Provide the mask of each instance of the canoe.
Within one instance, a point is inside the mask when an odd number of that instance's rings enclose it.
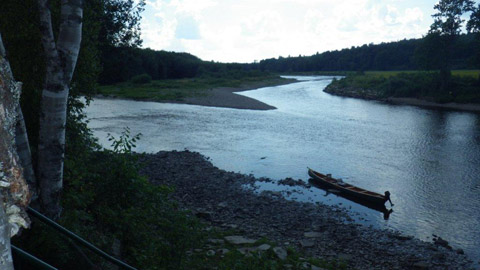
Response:
[[[329,175],[325,175],[308,168],[308,175],[312,178],[312,182],[318,184],[323,185],[329,188],[338,190],[342,193],[347,194],[351,196],[371,203],[384,205],[388,198],[384,195],[374,192],[363,189],[344,182],[340,179],[335,179]]]
[[[338,192],[331,192],[335,189],[328,187],[324,184],[320,184],[316,181],[310,177],[309,182],[312,186],[313,187],[326,191],[326,194],[323,196],[327,196],[331,194],[337,196],[341,197],[350,201],[351,201],[368,208],[382,213],[385,220],[389,219],[390,215],[393,211],[393,209],[387,209],[387,207],[383,204],[370,202],[348,194],[347,193],[336,190]]]

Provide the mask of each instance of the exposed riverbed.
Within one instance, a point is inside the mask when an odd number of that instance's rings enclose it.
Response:
[[[268,191],[258,192],[255,187],[258,183],[267,183],[273,180],[265,178],[260,179],[245,175],[221,170],[215,167],[204,157],[197,153],[186,151],[177,152],[173,151],[146,155],[139,160],[145,165],[141,172],[148,176],[153,183],[164,184],[175,187],[174,198],[181,203],[181,206],[192,211],[205,222],[224,230],[234,230],[253,239],[260,239],[265,237],[283,247],[293,247],[307,254],[327,261],[336,260],[347,263],[350,269],[471,269],[465,256],[450,248],[446,242],[428,243],[393,231],[376,229],[354,223],[348,212],[337,206],[330,206],[286,200],[281,193]],[[287,179],[279,182],[286,184],[294,184],[292,180]]]
[[[472,258],[479,260],[480,236],[477,231],[480,224],[480,177],[480,118],[478,114],[428,110],[407,106],[395,106],[368,101],[332,96],[323,92],[323,88],[331,81],[331,77],[299,77],[304,82],[240,93],[278,108],[266,111],[241,110],[178,104],[166,104],[117,100],[95,100],[87,112],[91,120],[90,126],[103,144],[107,146],[106,133],[119,134],[126,125],[134,132],[140,132],[144,134],[138,145],[137,151],[156,152],[162,150],[181,150],[185,148],[199,152],[211,158],[214,165],[222,169],[271,178],[277,180],[288,177],[307,180],[307,166],[343,179],[356,185],[379,192],[390,190],[395,206],[389,220],[384,220],[382,214],[330,194],[324,197],[324,191],[278,185],[274,182],[256,182],[257,190],[291,191],[289,198],[304,202],[317,202],[341,207],[349,211],[356,222],[382,229],[394,229],[430,242],[434,233],[449,241],[455,249],[461,248]]]

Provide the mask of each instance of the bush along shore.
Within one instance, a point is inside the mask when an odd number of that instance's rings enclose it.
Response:
[[[453,73],[448,88],[442,91],[440,74],[436,72],[404,72],[392,74],[388,73],[360,73],[348,76],[338,80],[334,79],[332,83],[326,87],[324,91],[334,95],[373,100],[378,100],[396,104],[406,104],[420,106],[471,111],[480,111],[480,77],[475,78],[476,72],[458,71]]]
[[[279,193],[266,191],[259,193],[254,191],[256,181],[272,182],[265,178],[258,179],[251,176],[222,170],[215,167],[201,154],[188,151],[173,151],[139,155],[139,160],[142,165],[141,174],[146,175],[153,184],[172,187],[174,191],[170,194],[170,198],[178,202],[180,209],[189,211],[206,225],[206,231],[215,232],[202,247],[188,250],[186,255],[191,257],[200,256],[205,261],[215,261],[214,269],[276,269],[473,269],[471,261],[464,255],[462,250],[450,247],[445,240],[438,238],[433,242],[426,242],[394,231],[377,229],[354,223],[346,211],[338,207],[292,201],[287,200]],[[303,187],[310,188],[304,181],[286,178],[277,183],[287,185],[299,185]],[[243,255],[245,259],[233,264],[236,255]]]

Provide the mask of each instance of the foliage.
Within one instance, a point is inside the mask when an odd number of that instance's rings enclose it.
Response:
[[[471,8],[471,12],[470,19],[467,24],[467,31],[475,33],[476,39],[475,41],[477,50],[474,53],[474,55],[476,63],[480,65],[480,2],[477,7],[473,6]],[[480,76],[479,79],[480,81]]]
[[[467,30],[470,32],[480,33],[480,2],[477,7],[476,7],[472,5],[470,8],[471,13],[470,18],[467,24]]]
[[[262,60],[258,63],[248,64],[249,68],[275,72],[287,73],[302,72],[348,71],[397,70],[413,70],[425,68],[419,58],[418,50],[427,50],[418,47],[422,47],[425,39],[411,39],[396,42],[376,44],[370,44],[333,51],[329,51],[309,56],[283,57]],[[459,69],[471,69],[480,67],[479,63],[474,61],[474,55],[478,48],[473,35],[469,34],[467,35],[461,35],[453,42],[452,59],[452,68]]]
[[[120,243],[120,257],[128,263],[140,269],[180,269],[185,262],[185,252],[200,240],[200,225],[185,212],[179,210],[177,205],[167,196],[172,190],[164,186],[156,186],[148,182],[146,178],[138,174],[139,165],[136,156],[130,151],[134,144],[133,140],[138,139],[138,135],[131,137],[127,129],[118,139],[111,140],[115,150],[100,150],[86,129],[81,131],[77,129],[79,136],[74,140],[70,140],[66,162],[65,183],[63,200],[64,212],[59,222],[63,225],[109,253],[112,253],[115,243]],[[36,224],[33,228],[25,232],[21,239],[16,239],[17,244],[48,262],[50,262],[61,269],[85,269],[85,260],[78,260],[78,251],[53,231],[40,224]],[[107,269],[109,263],[87,252],[93,263]],[[76,150],[75,156],[70,152]]]
[[[99,36],[100,41],[104,47],[137,47],[141,45],[142,41],[140,35],[140,26],[141,14],[144,10],[145,0],[133,1],[135,0],[105,0],[100,1],[101,5],[100,9],[102,10],[103,16],[101,16],[101,29]]]
[[[342,79],[333,81],[326,89],[327,92],[350,91],[357,96],[379,99],[394,97],[409,97],[422,99],[430,101],[443,103],[447,102],[470,103],[480,103],[480,87],[476,79],[480,72],[478,71],[455,71],[448,89],[442,90],[440,86],[442,80],[440,72],[401,72],[397,73],[387,72],[370,72],[365,75],[349,76]]]
[[[37,10],[37,0],[2,0],[0,11],[0,31],[2,34],[3,40],[15,79],[23,83],[22,90],[21,101],[28,134],[32,145],[37,145],[38,132],[39,128],[39,118],[41,91],[45,70],[43,49],[40,44],[40,34],[37,27],[39,20]],[[34,146],[32,149],[35,155]]]
[[[430,33],[438,33],[444,36],[456,36],[460,35],[462,25],[465,20],[461,16],[472,7],[474,2],[471,0],[441,0],[433,6],[436,11],[437,9],[437,13],[433,14],[434,22],[431,26]]]
[[[152,79],[150,75],[143,73],[145,74],[137,75],[131,78],[131,82],[134,84],[143,84],[150,83]]]
[[[132,148],[136,148],[136,143],[140,138],[142,134],[140,133],[137,134],[133,136],[131,136],[129,127],[125,127],[120,136],[118,139],[109,133],[107,135],[108,141],[112,141],[111,146],[113,150],[113,152],[124,154],[131,154],[132,152]]]

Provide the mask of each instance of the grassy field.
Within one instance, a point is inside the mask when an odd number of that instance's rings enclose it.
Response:
[[[180,101],[187,97],[204,96],[209,94],[209,90],[216,88],[223,87],[239,88],[244,89],[283,84],[290,80],[282,78],[277,75],[264,74],[257,76],[251,76],[247,75],[243,76],[209,77],[203,77],[182,79],[162,80],[157,80],[142,84],[130,82],[126,82],[113,85],[100,86],[97,92],[105,96],[139,100],[161,101],[166,100],[175,100]]]

